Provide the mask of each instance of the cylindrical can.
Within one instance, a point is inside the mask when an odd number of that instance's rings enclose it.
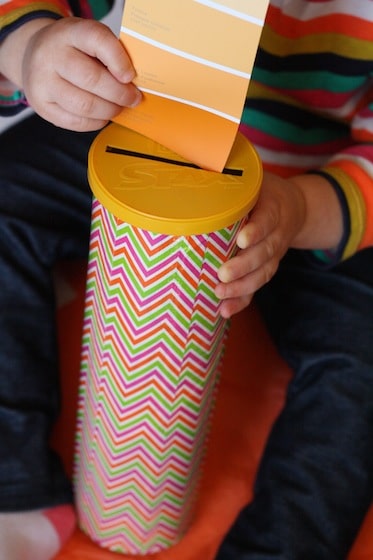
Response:
[[[258,198],[262,175],[259,158],[249,142],[239,133],[223,174],[203,170],[146,137],[112,123],[98,134],[90,149],[88,165],[89,182],[93,192],[92,220],[84,318],[75,469],[75,490],[80,527],[98,544],[113,551],[129,554],[155,553],[176,543],[186,530],[192,517],[210,418],[228,325],[219,313],[219,302],[214,293],[219,266],[234,254],[236,236]]]

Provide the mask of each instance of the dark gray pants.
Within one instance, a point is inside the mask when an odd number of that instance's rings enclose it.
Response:
[[[57,260],[71,258],[82,258],[87,256],[90,221],[91,197],[87,182],[87,152],[94,135],[71,133],[52,126],[33,115],[0,135],[0,511],[22,510],[50,506],[71,500],[70,482],[66,478],[59,460],[47,445],[51,428],[59,411],[58,356],[55,323],[55,306],[52,271]]]
[[[373,248],[362,252],[339,266],[328,270],[312,266],[307,258],[299,252],[289,252],[273,281],[258,293],[257,300],[274,341],[294,372],[283,411],[272,429],[258,473],[253,501],[242,511],[220,549],[217,560],[345,560],[373,496]]]
[[[258,294],[257,300],[276,344],[294,371],[294,379],[290,385],[286,405],[271,433],[258,474],[253,502],[241,513],[219,552],[218,560],[336,560],[345,558],[372,498],[373,476],[373,250],[367,250],[332,270],[314,267],[299,253],[291,252],[283,262],[275,279]],[[91,201],[86,175],[88,149],[95,134],[77,134],[58,129],[32,116],[0,136],[0,492],[0,511],[20,510],[50,506],[71,500],[71,489],[59,460],[48,447],[50,429],[59,412],[58,363],[52,271],[59,259],[87,257]]]

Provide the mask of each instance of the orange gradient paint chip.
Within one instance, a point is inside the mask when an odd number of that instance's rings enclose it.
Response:
[[[179,0],[176,9],[173,0],[161,0],[155,5],[145,0],[126,0],[123,16],[120,37],[130,56],[137,72],[135,83],[144,95],[143,101],[137,108],[126,108],[113,120],[153,139],[205,169],[222,172],[234,142],[241,116],[269,0],[258,0],[253,7],[250,2],[238,0]]]

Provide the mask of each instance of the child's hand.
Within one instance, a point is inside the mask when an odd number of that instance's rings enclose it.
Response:
[[[291,182],[270,174],[264,174],[260,197],[256,206],[250,215],[248,223],[240,232],[237,239],[237,244],[240,249],[239,254],[221,266],[218,274],[220,282],[216,288],[216,295],[223,300],[221,307],[221,316],[228,317],[240,311],[249,304],[255,292],[272,278],[278,267],[279,263],[291,244],[294,238],[303,226],[305,218],[305,202],[302,192]]]
[[[55,125],[77,131],[87,131],[99,129],[120,112],[123,107],[136,105],[141,100],[141,94],[131,82],[135,75],[131,62],[122,44],[109,28],[100,22],[69,17],[55,21],[47,20],[47,25],[42,26],[32,34],[24,51],[21,72],[22,87],[30,104],[38,114]]]

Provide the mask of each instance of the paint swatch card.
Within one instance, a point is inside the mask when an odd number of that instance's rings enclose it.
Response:
[[[123,15],[120,37],[132,60],[137,73],[135,82],[143,94],[143,100],[138,107],[125,109],[113,120],[149,137],[203,168],[221,172],[231,150],[238,128],[269,0],[171,0],[126,0]]]

